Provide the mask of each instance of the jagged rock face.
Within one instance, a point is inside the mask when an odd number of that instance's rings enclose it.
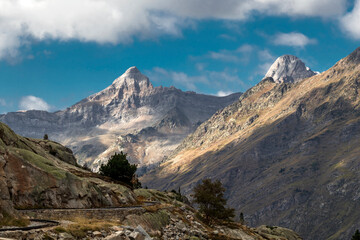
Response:
[[[276,83],[296,82],[309,77],[316,75],[317,74],[310,69],[311,68],[306,67],[304,63],[298,58],[296,56],[288,55],[283,55],[276,60],[265,75],[265,78],[270,77],[272,77]]]
[[[360,99],[359,95],[360,79],[360,65],[357,60],[358,50],[340,61],[327,71],[300,82],[276,84],[272,78],[267,78],[243,94],[238,101],[218,112],[200,126],[179,145],[167,162],[161,164],[159,168],[151,171],[140,179],[144,185],[161,189],[176,189],[180,187],[185,193],[190,194],[193,187],[204,178],[220,179],[227,190],[228,203],[237,210],[237,215],[242,211],[245,215],[245,221],[254,226],[272,223],[295,230],[305,239],[350,239],[358,226],[360,219],[360,212],[351,210],[360,208],[360,178],[358,172],[360,168]]]
[[[53,113],[42,111],[31,111],[11,113],[0,115],[0,121],[9,125],[15,132],[28,137],[42,138],[46,132],[51,139],[62,143],[72,149],[81,165],[85,164],[94,170],[107,160],[109,156],[115,152],[123,151],[127,153],[131,162],[139,164],[139,167],[153,165],[164,159],[169,153],[177,147],[179,143],[201,123],[207,119],[218,110],[227,106],[239,98],[240,92],[226,97],[220,97],[198,94],[191,92],[184,92],[173,87],[153,87],[149,79],[135,67],[131,67],[121,76],[105,89],[84,99],[78,103],[64,110]]]
[[[129,188],[124,186],[111,184],[104,181],[98,178],[92,177],[91,173],[85,171],[75,166],[75,159],[70,149],[62,146],[56,142],[26,138],[17,135],[9,128],[4,124],[0,123],[0,207],[9,212],[14,212],[13,207],[22,208],[71,208],[104,207],[119,206],[123,204],[130,204],[136,202],[135,197]]]

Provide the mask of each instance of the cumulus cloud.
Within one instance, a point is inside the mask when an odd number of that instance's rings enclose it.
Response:
[[[221,1],[215,0],[186,0],[182,1],[172,0],[138,0],[134,1],[118,0],[79,0],[75,1],[69,0],[0,0],[0,58],[17,56],[21,47],[34,40],[39,41],[49,39],[62,41],[75,40],[86,42],[109,43],[115,44],[131,42],[135,38],[145,39],[152,38],[165,34],[180,36],[182,29],[193,25],[192,21],[203,19],[246,20],[256,12],[264,15],[287,16],[336,17],[341,16],[346,10],[346,0],[294,0],[290,1],[276,0],[225,0]]]
[[[221,1],[215,0],[186,0],[182,1],[170,0],[160,0],[156,1],[160,5],[162,9],[176,14],[180,16],[198,19],[213,18],[235,20],[244,20],[251,16],[254,12],[261,13],[268,15],[304,16],[312,16],[328,17],[337,16],[345,11],[346,7],[346,0],[319,0],[315,1],[311,0],[294,0],[290,1],[276,0],[244,0],[240,1],[236,0],[225,0]]]
[[[277,45],[281,45],[295,47],[300,47],[302,48],[310,44],[316,44],[318,40],[309,38],[308,37],[301,33],[296,32],[292,32],[290,33],[280,33],[276,34],[273,40],[273,44]]]
[[[351,36],[356,39],[360,39],[360,0],[357,0],[354,7],[352,11],[344,16],[341,20],[341,24],[343,27],[344,31],[348,33]]]
[[[51,106],[46,102],[42,99],[38,97],[32,96],[24,96],[26,97],[22,97],[19,103],[19,108],[22,110],[40,110],[49,111],[51,110]]]

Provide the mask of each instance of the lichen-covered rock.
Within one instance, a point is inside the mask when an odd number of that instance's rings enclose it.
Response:
[[[0,207],[12,212],[13,207],[20,208],[77,208],[111,206],[119,206],[125,204],[135,203],[136,201],[131,190],[124,186],[109,183],[100,179],[100,176],[86,171],[75,166],[75,159],[70,150],[57,143],[49,141],[25,138],[17,135],[8,127],[0,122]],[[56,151],[56,154],[52,153],[52,149]]]

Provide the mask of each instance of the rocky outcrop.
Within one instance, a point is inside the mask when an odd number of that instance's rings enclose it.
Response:
[[[298,58],[296,56],[288,55],[284,55],[280,57],[279,57],[272,65],[268,71],[265,76],[265,78],[272,77],[276,83],[296,82],[306,78],[312,77],[313,76],[317,74],[310,69],[311,68],[306,67],[304,63]]]
[[[22,137],[17,135],[8,127],[4,124],[0,123],[0,193],[1,208],[12,211],[16,208],[24,209],[29,208],[81,208],[90,207],[113,206],[135,203],[136,201],[131,190],[124,186],[112,184],[95,177],[86,177],[88,172],[75,166],[75,159],[70,150],[57,143],[47,140],[38,140]]]
[[[82,100],[78,103],[64,110],[53,113],[42,111],[32,111],[9,113],[0,116],[0,121],[6,123],[17,133],[27,137],[42,138],[45,133],[49,135],[50,139],[55,140],[72,149],[80,165],[85,165],[95,170],[108,159],[110,155],[121,150],[128,153],[130,161],[146,168],[161,161],[190,133],[202,122],[206,120],[218,110],[227,106],[239,98],[240,92],[226,97],[219,97],[182,91],[173,87],[153,87],[149,79],[135,67],[131,67],[107,88]],[[131,137],[131,141],[123,141]]]
[[[360,64],[356,61],[359,49],[348,57],[341,60],[326,72],[294,83],[288,82],[277,84],[272,77],[266,78],[243,94],[238,101],[219,111],[184,140],[171,157],[158,168],[145,175],[141,180],[144,185],[161,189],[176,189],[180,187],[185,193],[190,194],[193,187],[204,178],[220,179],[227,190],[226,195],[231,206],[237,210],[237,214],[244,213],[246,222],[253,226],[273,224],[293,229],[306,239],[349,239],[358,226],[360,214],[351,210],[359,207],[360,178],[357,173],[360,165],[359,159],[360,119],[360,101],[359,94]]]

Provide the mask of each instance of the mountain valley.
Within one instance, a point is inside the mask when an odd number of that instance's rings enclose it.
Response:
[[[5,124],[0,123],[0,239],[68,239],[113,239],[169,239],[173,238],[190,239],[232,239],[265,240],[270,238],[276,240],[300,240],[299,235],[288,229],[272,226],[261,226],[257,228],[250,228],[242,224],[237,223],[225,224],[220,223],[210,225],[203,222],[194,208],[176,199],[176,194],[172,192],[163,192],[147,189],[133,189],[109,178],[83,169],[76,166],[75,158],[72,154],[71,150],[53,141],[27,138],[17,135]],[[35,221],[49,222],[51,219],[52,225],[43,227],[32,225]]]
[[[9,124],[17,132],[29,137],[41,138],[46,133],[53,139],[71,148],[78,160],[77,164],[84,165],[95,171],[115,152],[124,151],[132,162],[138,164],[143,186],[163,190],[179,189],[190,198],[194,187],[205,178],[219,179],[227,190],[226,197],[230,206],[236,208],[236,215],[244,213],[246,222],[252,226],[265,225],[277,225],[295,230],[305,239],[348,239],[355,230],[360,216],[355,210],[359,205],[360,193],[359,163],[360,115],[359,106],[360,48],[323,73],[317,73],[308,68],[299,58],[289,55],[280,56],[270,68],[262,81],[242,94],[235,94],[225,97],[208,96],[179,90],[175,88],[153,87],[148,78],[135,67],[130,68],[107,88],[62,111],[51,113],[43,111],[26,111],[0,115],[0,121]],[[137,197],[129,191],[125,197],[112,197],[93,202],[84,197],[82,201],[59,202],[59,206],[96,206],[132,202]],[[24,138],[32,144],[50,149],[43,140],[32,140]],[[30,198],[23,201],[29,205],[34,204]],[[51,198],[59,193],[45,193]],[[42,157],[53,158],[43,152]],[[71,164],[75,164],[75,158],[71,157]],[[90,194],[92,190],[84,190]]]
[[[51,139],[62,143],[72,149],[80,165],[85,165],[95,171],[115,152],[123,151],[127,153],[131,161],[139,165],[140,173],[150,167],[155,166],[177,147],[179,143],[199,125],[217,111],[235,101],[239,98],[240,93],[235,93],[225,97],[219,97],[182,91],[173,87],[154,87],[146,76],[142,74],[136,67],[131,67],[111,85],[102,91],[92,95],[67,109],[53,113],[33,110],[22,112],[12,112],[0,116],[0,121],[6,123],[17,133],[28,137],[41,138],[47,133]]]
[[[353,210],[359,207],[360,186],[359,167],[360,112],[359,108],[360,48],[321,74],[310,73],[311,77],[295,81],[291,77],[281,76],[275,73],[271,75],[284,80],[275,80],[268,76],[255,86],[244,93],[239,100],[215,114],[207,121],[202,124],[179,145],[166,162],[142,177],[141,181],[150,187],[161,189],[175,189],[180,187],[184,193],[191,194],[191,189],[204,178],[220,179],[226,188],[230,205],[237,210],[237,214],[244,213],[246,221],[253,225],[264,224],[271,222],[293,229],[306,239],[349,239],[356,228],[360,218],[359,212]],[[297,69],[281,65],[280,69]]]

